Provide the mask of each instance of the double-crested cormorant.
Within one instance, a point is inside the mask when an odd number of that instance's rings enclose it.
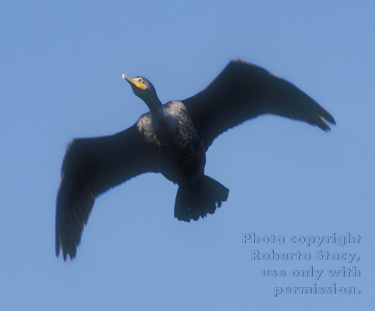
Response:
[[[62,168],[60,186],[57,198],[56,225],[56,256],[61,250],[65,261],[68,254],[72,260],[75,256],[84,226],[87,222],[96,197],[108,190],[138,175],[148,172],[158,172],[179,186],[176,197],[174,214],[177,219],[186,221],[197,220],[215,212],[216,207],[220,207],[222,202],[227,200],[229,190],[218,182],[204,174],[206,159],[205,154],[215,138],[227,130],[247,120],[263,114],[272,114],[306,122],[327,131],[331,129],[325,121],[335,124],[334,118],[323,108],[311,98],[292,84],[255,65],[239,60],[235,60],[230,62],[214,81],[203,91],[187,99],[180,101],[172,101],[162,105],[152,84],[143,77],[130,78],[123,75],[132,87],[134,93],[146,103],[151,111],[142,115],[135,124],[126,130],[110,136],[90,138],[80,138],[72,140],[68,146]]]

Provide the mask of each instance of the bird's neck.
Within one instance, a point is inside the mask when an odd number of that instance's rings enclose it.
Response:
[[[163,106],[159,99],[158,99],[157,95],[153,96],[153,97],[146,100],[145,101],[145,102],[149,108],[151,113],[155,118],[160,120],[163,119],[164,115],[163,114]]]
[[[145,102],[149,108],[151,113],[152,121],[157,135],[159,135],[164,136],[167,131],[168,133],[168,128],[169,128],[167,120],[164,114],[163,106],[156,94],[152,98],[145,100]]]

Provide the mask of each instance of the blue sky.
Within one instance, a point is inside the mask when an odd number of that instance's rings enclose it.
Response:
[[[0,132],[3,148],[1,153],[0,240],[0,310],[198,310],[355,310],[372,310],[370,295],[374,292],[374,175],[374,79],[375,61],[374,20],[375,4],[370,1],[161,1],[63,1],[3,1],[0,6],[1,60],[1,97]],[[61,165],[67,144],[72,138],[112,134],[131,126],[147,108],[121,78],[121,74],[145,76],[153,82],[162,101],[189,97],[204,88],[232,58],[240,58],[257,64],[289,80],[313,97],[335,117],[337,124],[329,134],[302,123],[271,116],[260,117],[220,136],[208,151],[206,173],[231,189],[229,199],[214,215],[188,225],[173,218],[173,208],[177,187],[160,175],[152,174],[143,175],[107,193],[98,199],[83,236],[76,260],[65,262],[54,254],[55,201]],[[361,243],[341,247],[332,244],[315,247],[286,243],[282,245],[241,243],[242,233],[253,233],[263,236],[314,236],[360,234]],[[354,264],[338,261],[251,261],[251,250],[269,252],[271,248],[279,252],[312,252],[323,250],[332,253],[355,253],[362,258]],[[361,271],[361,278],[331,278],[324,274],[318,282],[310,278],[261,278],[260,270],[304,270],[311,266],[323,270],[354,266]],[[274,297],[275,287],[311,286],[316,283],[320,286],[354,286],[362,292],[355,295],[282,295]]]

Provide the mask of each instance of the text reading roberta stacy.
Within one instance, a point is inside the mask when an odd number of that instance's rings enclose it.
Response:
[[[361,276],[361,271],[359,266],[361,257],[358,252],[358,245],[361,241],[361,236],[358,234],[353,234],[349,232],[342,234],[332,233],[328,235],[291,235],[287,236],[271,234],[269,235],[263,235],[252,233],[242,233],[242,243],[251,246],[249,258],[260,270],[260,277],[274,280],[273,289],[273,297],[279,297],[282,295],[293,295],[297,294],[314,295],[330,294],[331,295],[354,295],[362,293],[358,288],[358,282],[352,281],[356,284],[348,284],[347,280],[358,280]],[[293,284],[289,284],[288,280],[294,280]],[[304,284],[308,280],[313,281],[308,284]],[[319,282],[325,282],[321,285]],[[267,263],[266,267],[263,263]]]

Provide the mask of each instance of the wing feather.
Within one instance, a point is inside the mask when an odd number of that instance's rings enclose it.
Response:
[[[327,123],[335,124],[335,120],[329,113],[310,97],[291,83],[270,73],[261,67],[239,60],[232,60],[207,88],[195,95],[182,101],[188,109],[193,121],[203,140],[207,149],[216,137],[227,130],[247,120],[263,114],[272,114],[309,123],[318,127],[325,131],[331,130]]]
[[[76,249],[80,242],[83,229],[87,222],[96,197],[113,187],[140,174],[148,172],[157,172],[157,153],[145,144],[135,125],[128,129],[112,136],[74,139],[68,146],[63,163],[61,175],[61,181],[58,193],[56,207],[56,256],[61,250],[65,261],[68,255],[73,259],[76,254]]]

